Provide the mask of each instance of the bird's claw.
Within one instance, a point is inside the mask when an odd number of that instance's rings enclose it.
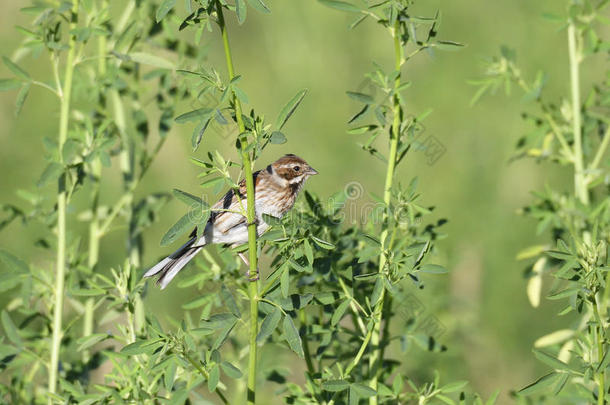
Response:
[[[257,267],[256,271],[256,275],[253,279],[250,274],[250,270],[249,269],[246,273],[247,280],[250,282],[255,282],[259,280],[260,278],[259,270]]]

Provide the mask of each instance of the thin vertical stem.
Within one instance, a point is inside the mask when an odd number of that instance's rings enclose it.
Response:
[[[57,225],[58,233],[56,267],[55,299],[53,317],[53,325],[51,347],[51,358],[49,368],[49,376],[48,385],[49,393],[56,393],[57,386],[60,350],[62,335],[62,322],[66,256],[66,208],[67,200],[65,175],[62,175],[58,182],[57,211],[58,209]],[[73,74],[76,49],[76,42],[73,34],[68,41],[69,50],[67,55],[64,80],[61,93],[60,118],[59,123],[58,146],[60,163],[63,163],[62,149],[67,139]],[[75,0],[73,4],[70,27],[71,31],[76,28],[79,0]],[[52,404],[52,398],[47,401]]]
[[[94,272],[99,259],[99,248],[101,236],[99,232],[100,219],[98,210],[99,202],[100,182],[102,171],[101,162],[96,158],[91,164],[92,185],[91,198],[91,219],[89,227],[88,269]],[[85,301],[85,307],[83,327],[83,336],[88,336],[93,333],[94,303],[94,299],[90,297]],[[105,34],[98,37],[98,78],[104,78],[107,69],[106,62],[106,52],[107,42]],[[103,0],[101,6],[100,12],[104,12],[108,5],[107,0]],[[89,359],[89,350],[83,351],[83,359],[86,363]]]
[[[574,166],[575,172],[574,176],[575,186],[575,193],[583,205],[589,205],[589,198],[586,180],[584,173],[584,159],[582,147],[582,125],[581,112],[580,89],[580,69],[581,56],[578,49],[577,38],[577,30],[573,22],[570,22],[568,29],[568,41],[571,89],[572,109],[572,118],[574,141]]]
[[[239,144],[246,185],[246,202],[248,230],[249,260],[249,275],[258,275],[257,262],[257,235],[254,196],[255,189],[252,171],[252,164],[250,156],[247,150],[248,142],[245,133],[245,126],[243,120],[241,102],[233,91],[232,98],[239,131]],[[256,396],[256,377],[257,347],[256,338],[258,331],[258,320],[259,282],[258,280],[249,282],[248,291],[250,302],[249,358],[248,365],[247,404],[255,404]],[[221,4],[217,0],[216,4],[218,16],[218,22],[221,32],[229,79],[233,79],[235,75],[229,40]]]
[[[387,228],[388,212],[391,200],[392,186],[396,164],[398,147],[400,135],[401,111],[399,96],[396,92],[393,97],[393,121],[390,136],[390,150],[386,172],[383,197],[385,208],[383,215],[382,226],[383,227],[380,238],[381,244],[379,266],[378,271],[381,275],[384,271],[386,263],[385,251],[387,247],[388,228]],[[375,324],[371,338],[371,344],[374,349],[369,358],[370,376],[370,387],[377,390],[378,380],[378,370],[383,360],[382,355],[383,352],[380,346],[381,340],[381,330],[382,314],[384,309],[385,289],[382,289],[379,299],[375,307],[373,315]],[[395,80],[394,87],[396,89],[400,86],[401,80],[401,76],[400,71],[403,63],[402,52],[402,43],[400,37],[400,27],[398,19],[391,32],[394,40],[395,69],[398,73]],[[372,405],[377,405],[377,396],[372,396],[368,402]]]

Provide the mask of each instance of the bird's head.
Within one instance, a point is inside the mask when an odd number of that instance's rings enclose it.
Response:
[[[289,185],[295,186],[296,185],[302,185],[305,180],[311,176],[319,173],[314,169],[304,160],[293,154],[287,154],[268,166],[266,169],[269,173],[277,177]]]

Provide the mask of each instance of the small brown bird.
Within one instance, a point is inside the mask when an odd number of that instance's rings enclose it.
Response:
[[[204,246],[210,244],[225,244],[235,247],[248,242],[247,218],[240,213],[247,211],[246,188],[245,179],[239,182],[239,193],[237,197],[233,189],[227,192],[211,209],[211,214],[200,239],[196,240],[196,229],[191,233],[189,241],[172,254],[158,263],[145,273],[144,277],[160,276],[157,282],[161,289],[165,288],[169,283]],[[258,236],[262,235],[270,226],[262,218],[262,213],[280,218],[293,207],[296,199],[305,182],[309,177],[319,173],[302,159],[291,153],[282,157],[262,170],[253,173],[255,188],[255,210]],[[247,266],[248,262],[241,252],[239,255]]]

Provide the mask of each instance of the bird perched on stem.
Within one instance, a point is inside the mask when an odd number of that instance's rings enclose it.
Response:
[[[197,241],[197,229],[192,232],[188,241],[175,252],[145,272],[144,277],[159,276],[157,282],[163,290],[169,283],[202,248],[209,244],[226,244],[234,247],[242,245],[248,242],[248,226],[245,214],[247,210],[246,187],[245,178],[239,182],[239,190],[230,189],[210,210],[211,214],[201,237]],[[257,231],[259,237],[270,227],[263,219],[262,214],[280,218],[293,207],[296,199],[305,182],[309,177],[319,173],[306,162],[292,153],[282,157],[262,170],[253,173],[255,192],[255,208]],[[247,266],[248,262],[243,253],[238,254]]]

